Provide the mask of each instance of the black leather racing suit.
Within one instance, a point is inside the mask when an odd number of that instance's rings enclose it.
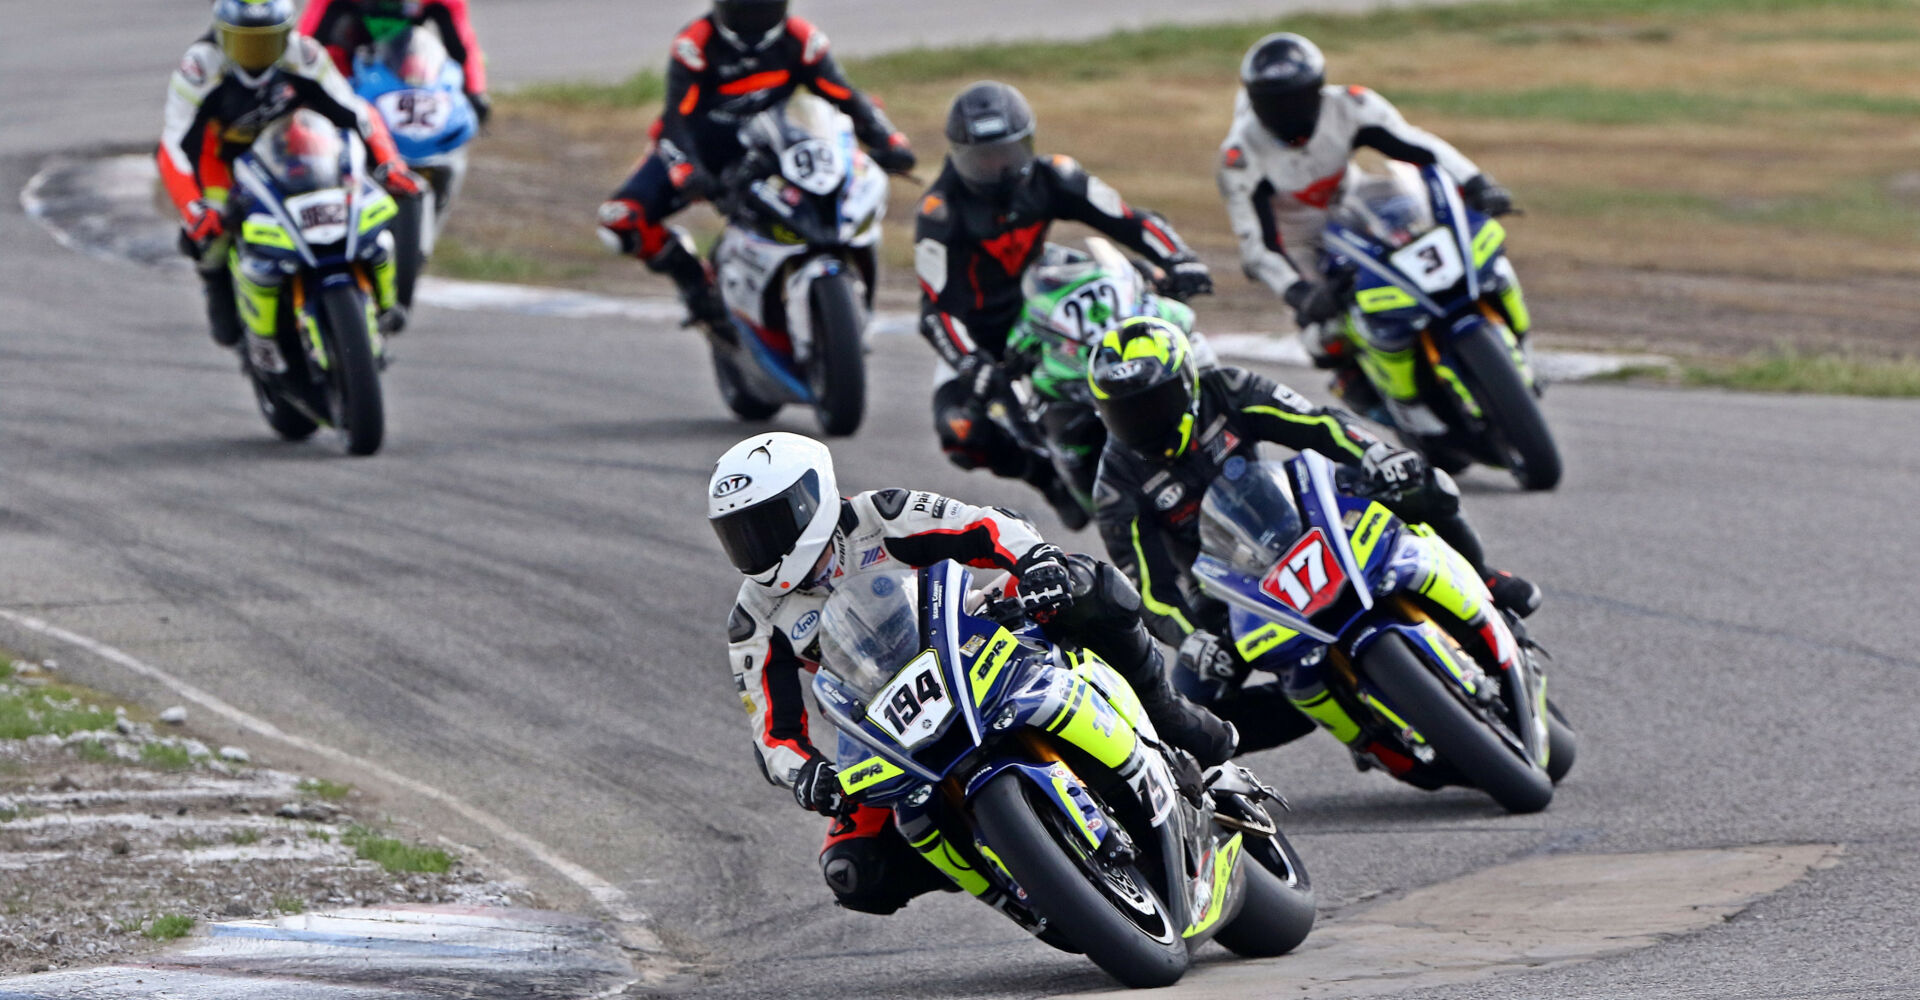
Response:
[[[1341,464],[1359,467],[1368,448],[1382,441],[1344,411],[1319,407],[1277,382],[1243,369],[1224,366],[1206,369],[1200,374],[1200,407],[1194,444],[1174,460],[1142,458],[1111,437],[1103,454],[1094,492],[1096,517],[1112,563],[1135,582],[1141,594],[1148,626],[1159,639],[1176,646],[1197,629],[1228,637],[1227,605],[1201,594],[1189,571],[1199,551],[1200,509],[1207,490],[1230,459],[1255,460],[1258,442],[1270,442],[1297,450],[1312,449]],[[1208,707],[1241,730],[1240,753],[1271,747],[1313,731],[1313,723],[1295,710],[1276,684],[1247,688]],[[1459,497],[1445,480],[1430,478],[1426,487],[1396,500],[1381,499],[1401,518],[1428,524],[1485,575],[1480,540],[1459,511]]]
[[[1029,452],[986,417],[991,402],[1006,395],[1005,380],[991,377],[998,369],[975,366],[1002,360],[1009,331],[1023,310],[1022,276],[1043,250],[1050,225],[1057,220],[1081,221],[1162,267],[1191,257],[1191,252],[1169,223],[1154,213],[1129,207],[1117,191],[1065,156],[1040,156],[1006,202],[994,202],[972,193],[949,164],[922,198],[916,229],[915,263],[922,294],[920,330],[946,364],[971,377],[948,379],[936,389],[934,400],[935,427],[947,456],[963,468],[987,467],[1000,476],[1025,479],[1038,485],[1055,474],[1051,462],[1030,460]]]

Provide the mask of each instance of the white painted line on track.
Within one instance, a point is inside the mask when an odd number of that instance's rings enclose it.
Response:
[[[282,729],[272,723],[233,706],[213,694],[110,645],[63,628],[39,618],[0,608],[0,618],[24,629],[83,650],[164,687],[177,695],[252,733],[368,774],[380,781],[446,807],[497,838],[516,847],[590,895],[616,921],[643,935],[639,946],[654,951],[662,950],[644,926],[649,919],[625,892],[593,872],[565,858],[549,846],[509,826],[506,822],[440,789],[334,747]]]

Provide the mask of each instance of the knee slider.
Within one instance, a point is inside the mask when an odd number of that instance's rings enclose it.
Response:
[[[835,844],[822,853],[820,860],[823,875],[840,906],[854,911],[882,915],[892,914],[906,904],[908,897],[893,884],[899,880],[890,877],[885,851],[869,837]]]

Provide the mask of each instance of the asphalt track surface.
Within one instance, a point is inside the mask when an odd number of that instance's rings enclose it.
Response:
[[[718,644],[734,584],[701,517],[701,487],[713,457],[743,433],[717,403],[703,350],[687,332],[620,322],[428,311],[400,343],[388,378],[390,445],[367,461],[271,441],[231,360],[205,340],[196,294],[182,274],[86,260],[60,248],[9,203],[0,219],[0,604],[116,645],[293,732],[323,740],[478,804],[630,892],[668,943],[700,967],[668,990],[699,997],[1032,997],[1108,986],[1083,960],[1050,952],[983,907],[941,896],[882,920],[833,909],[813,863],[821,826],[759,780]],[[1496,475],[1465,476],[1469,506],[1496,560],[1541,581],[1549,595],[1534,632],[1555,653],[1554,693],[1583,733],[1582,759],[1548,813],[1511,819],[1469,792],[1420,793],[1353,769],[1325,736],[1253,759],[1297,808],[1285,821],[1314,873],[1327,921],[1369,901],[1529,855],[1823,842],[1844,844],[1843,858],[1725,924],[1651,949],[1562,969],[1419,992],[1425,998],[1908,998],[1919,996],[1920,758],[1914,752],[1920,675],[1912,623],[1913,497],[1920,494],[1920,403],[1677,392],[1589,385],[1556,387],[1547,404],[1570,470],[1554,496],[1519,495]],[[1032,508],[1023,490],[947,468],[934,452],[925,406],[930,355],[911,339],[884,338],[871,359],[874,405],[863,435],[838,449],[843,489],[908,484]],[[8,123],[0,179],[17,191],[47,151],[147,136],[48,117],[28,139]],[[171,26],[147,39],[162,54],[179,46]],[[776,426],[808,432],[812,420],[792,413]]]

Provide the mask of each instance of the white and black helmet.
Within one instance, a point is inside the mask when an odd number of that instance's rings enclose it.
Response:
[[[833,536],[840,512],[840,499],[829,449],[821,442],[793,433],[771,432],[747,438],[730,448],[716,463],[708,486],[707,516],[731,562],[740,572],[758,583],[782,592],[806,585]]]

